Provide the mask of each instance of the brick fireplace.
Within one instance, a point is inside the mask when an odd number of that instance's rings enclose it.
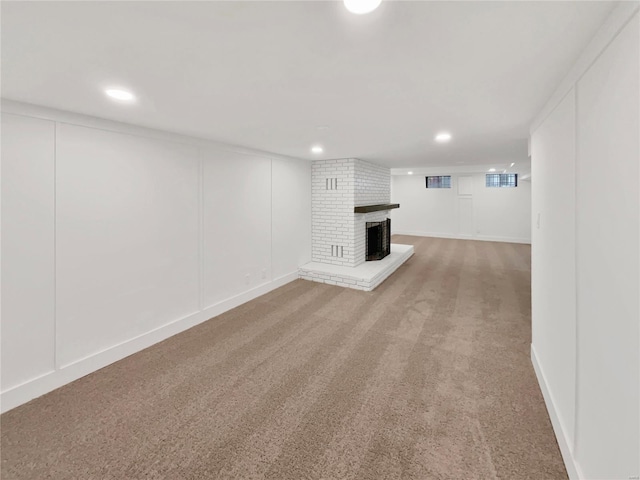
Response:
[[[316,262],[355,267],[366,261],[366,222],[384,222],[389,216],[389,210],[366,213],[354,213],[354,207],[379,204],[390,204],[390,169],[356,159],[314,161],[312,167],[312,259]]]
[[[357,159],[315,160],[312,165],[312,262],[300,268],[300,278],[366,290],[371,290],[388,276],[413,253],[413,246],[390,245],[390,210],[398,205],[390,205],[390,169]],[[370,256],[367,263],[367,224],[384,224],[385,241],[381,241],[382,252]]]

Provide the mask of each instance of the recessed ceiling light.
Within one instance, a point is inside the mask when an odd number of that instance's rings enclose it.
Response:
[[[487,171],[491,172],[495,172],[497,170],[495,168],[491,168]]]
[[[322,147],[318,145],[314,145],[316,146],[312,146],[311,151],[312,153],[317,154],[323,153],[323,147]]]
[[[452,137],[450,133],[446,132],[441,132],[436,135],[435,139],[437,142],[441,142],[441,143],[450,141]]]
[[[105,92],[108,96],[114,99],[122,101],[131,101],[135,100],[135,96],[130,92],[124,90],[118,89],[107,89]]]
[[[343,0],[346,8],[349,12],[356,14],[364,14],[369,13],[376,9],[381,4],[381,0]]]
[[[414,172],[410,171],[409,170],[408,175],[413,175],[413,173]]]
[[[515,164],[515,162],[514,162],[510,164],[510,168],[514,166]]]

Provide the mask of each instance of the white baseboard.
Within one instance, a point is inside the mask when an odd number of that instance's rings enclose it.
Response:
[[[208,307],[203,310],[171,322],[148,332],[69,364],[0,393],[0,411],[3,413],[115,362],[221,314],[253,299],[265,294],[298,278],[298,272],[295,271],[258,286],[252,289]]]
[[[494,236],[478,235],[475,236],[471,235],[427,232],[411,231],[396,231],[392,230],[392,235],[400,235],[417,236],[438,238],[459,239],[485,241],[509,243],[527,244],[531,244],[531,239],[518,238]]]
[[[548,388],[547,381],[541,366],[538,361],[533,343],[531,346],[531,359],[545,402],[554,431],[568,475],[571,480],[578,480],[584,478],[580,468],[573,456],[572,448],[569,443],[568,438],[562,426],[553,400],[553,396]]]

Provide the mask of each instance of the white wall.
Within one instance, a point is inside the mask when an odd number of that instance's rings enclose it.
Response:
[[[207,149],[203,168],[204,202],[204,251],[203,255],[204,273],[204,308],[213,305],[245,289],[252,283],[262,283],[267,275],[271,276],[271,162],[268,158],[229,153],[222,155]]]
[[[408,175],[393,175],[391,183],[391,202],[400,204],[400,208],[393,210],[391,216],[392,233],[453,238],[470,238],[482,240],[529,243],[531,228],[531,183],[520,178],[516,188],[485,188],[485,173],[451,173],[440,169],[432,175],[452,175],[452,188],[446,189],[426,188],[425,176],[431,173]],[[514,170],[509,173],[521,173]]]
[[[628,2],[614,11],[532,127],[533,209],[532,279],[533,327],[532,358],[562,452],[571,478],[606,479],[638,478],[640,474],[640,270],[640,190],[638,186],[640,150],[640,20],[637,3]]]
[[[275,280],[296,271],[299,267],[311,260],[311,168],[309,163],[291,159],[272,157],[271,167],[272,205],[272,223],[271,242],[272,254],[271,275]]]
[[[534,224],[532,238],[532,339],[544,371],[548,372],[547,383],[554,396],[558,418],[567,440],[572,443],[574,438],[576,349],[575,344],[576,333],[575,242],[575,95],[567,95],[540,128],[533,135],[533,152],[534,159],[532,163]]]
[[[54,123],[46,121],[15,116],[3,116],[2,127],[2,213],[2,318],[1,331],[2,345],[1,380],[4,385],[17,385],[28,379],[47,375],[55,369],[55,346],[52,340],[55,334],[54,311],[55,300],[54,259],[54,214]],[[7,321],[13,317],[16,321]]]
[[[307,162],[66,113],[5,102],[2,117],[2,411],[6,410],[221,313],[296,278],[298,266],[311,260],[311,164]]]
[[[180,318],[198,312],[198,152],[195,147],[152,139],[61,123],[56,125],[55,201],[56,217],[56,259],[55,280],[56,360],[63,367]],[[12,163],[14,157],[11,151],[5,153],[5,162]],[[8,271],[4,284],[10,284],[12,272]],[[20,368],[7,358],[8,368]],[[31,186],[25,182],[21,187],[27,191]],[[14,319],[10,317],[4,320],[10,324]]]
[[[593,478],[612,477],[625,478],[640,474],[640,406],[639,383],[640,366],[639,251],[640,245],[639,224],[640,100],[640,17],[637,13],[634,20],[626,26],[604,53],[577,84],[577,195],[578,203],[576,212],[578,319],[578,434],[576,456],[584,472]],[[611,412],[607,419],[601,412]]]

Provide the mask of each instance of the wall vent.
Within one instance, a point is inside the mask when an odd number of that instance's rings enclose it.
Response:
[[[338,178],[326,178],[326,190],[337,190],[338,188]]]

